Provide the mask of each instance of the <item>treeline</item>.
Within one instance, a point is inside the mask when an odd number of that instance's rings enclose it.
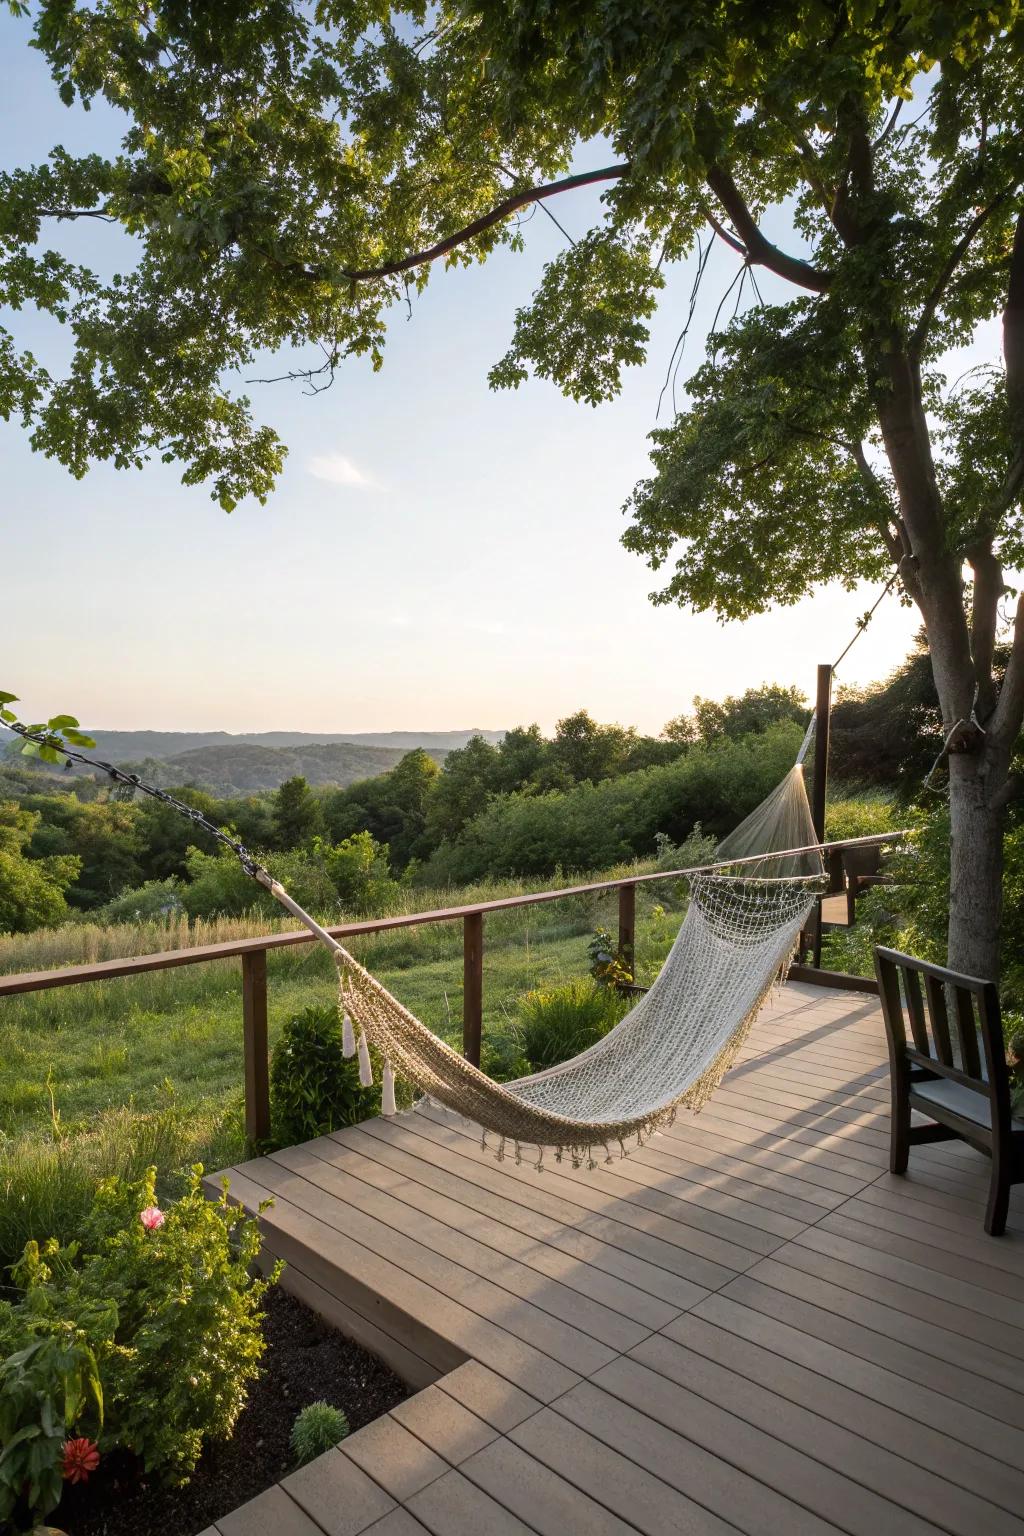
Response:
[[[544,876],[600,869],[633,857],[653,856],[658,836],[682,843],[699,823],[707,836],[722,837],[763,798],[791,765],[808,717],[807,702],[795,688],[767,686],[719,701],[696,699],[694,712],[670,720],[658,738],[594,721],[585,710],[564,718],[549,739],[534,724],[509,730],[497,746],[479,737],[449,753],[442,768],[425,750],[409,751],[392,771],[341,788],[313,787],[296,775],[273,792],[219,799],[196,789],[179,789],[178,796],[255,851],[305,904],[318,911],[384,912],[400,885],[455,885],[492,876]],[[195,917],[237,913],[272,904],[214,839],[166,805],[139,796],[131,801],[89,779],[45,781],[8,759],[0,767],[0,931],[27,931],[80,912],[110,922],[182,910]],[[915,765],[925,752],[918,737],[928,729],[919,654],[888,682],[840,704],[835,718],[839,776],[874,783],[895,781],[908,757]],[[885,698],[894,688],[910,730],[895,732]],[[858,762],[858,772],[844,772],[844,759]]]

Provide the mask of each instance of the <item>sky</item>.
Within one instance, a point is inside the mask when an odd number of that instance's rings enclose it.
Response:
[[[527,224],[525,253],[497,252],[483,266],[435,274],[410,317],[395,310],[383,370],[351,360],[328,392],[309,398],[297,384],[250,385],[257,418],[272,423],[291,450],[277,489],[264,508],[250,499],[226,516],[202,488],[183,487],[176,468],[155,464],[138,473],[97,465],[81,482],[32,451],[20,426],[0,423],[6,511],[0,634],[0,684],[18,694],[30,719],[68,710],[96,729],[372,731],[502,728],[535,720],[549,732],[559,718],[585,706],[594,717],[655,732],[700,696],[721,697],[766,682],[793,683],[813,695],[816,664],[839,656],[878,589],[829,590],[740,624],[649,603],[659,577],[620,545],[624,501],[648,468],[648,441],[667,364],[687,306],[692,272],[674,268],[654,322],[647,363],[626,373],[620,397],[596,408],[566,400],[552,384],[532,379],[516,392],[491,392],[486,373],[510,343],[516,306],[526,303],[565,236],[538,210]],[[0,15],[0,165],[40,160],[57,141],[74,151],[113,145],[117,124],[110,113],[69,111],[60,105],[41,58],[26,47],[26,25]],[[841,668],[840,682],[860,684],[888,674],[908,649],[919,620],[890,596]],[[708,267],[682,379],[701,361],[704,331],[738,263],[720,244]],[[560,197],[556,215],[571,235],[584,232],[600,209],[595,191]],[[15,316],[16,340],[43,351],[54,339],[34,316]],[[107,231],[76,225],[79,251],[102,262]],[[995,329],[982,336],[967,361],[996,356]]]

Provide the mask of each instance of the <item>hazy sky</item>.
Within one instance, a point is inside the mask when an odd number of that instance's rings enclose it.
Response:
[[[655,731],[699,695],[718,696],[771,680],[813,689],[815,663],[836,657],[876,592],[828,592],[739,626],[648,603],[658,578],[620,546],[622,504],[647,465],[647,442],[664,373],[688,300],[690,272],[675,269],[655,322],[648,364],[629,372],[620,398],[596,409],[566,401],[552,385],[533,380],[514,393],[489,391],[485,373],[508,345],[515,310],[535,288],[542,265],[565,240],[540,210],[527,226],[526,254],[499,253],[473,271],[437,272],[408,320],[396,310],[383,372],[357,360],[345,366],[331,391],[310,399],[290,384],[251,387],[258,417],[274,424],[291,449],[279,488],[266,507],[246,502],[227,517],[202,489],[183,488],[173,466],[152,465],[139,474],[97,466],[80,482],[31,451],[19,427],[0,425],[6,503],[0,685],[18,692],[30,717],[71,709],[85,723],[104,728],[365,730],[504,726],[536,719],[546,728],[574,708]],[[0,16],[0,158],[8,165],[43,156],[55,141],[75,149],[111,143],[116,123],[100,109],[85,117],[60,107],[40,57],[25,47],[26,27]],[[848,683],[884,675],[905,654],[917,617],[889,598],[841,671]],[[709,266],[683,378],[698,364],[707,322],[736,269],[736,258],[720,247]],[[584,230],[598,205],[593,193],[560,198],[557,217],[572,234]],[[50,332],[26,315],[16,317],[15,338],[49,356]],[[80,251],[101,260],[107,230],[76,230]],[[980,355],[994,356],[994,328]]]

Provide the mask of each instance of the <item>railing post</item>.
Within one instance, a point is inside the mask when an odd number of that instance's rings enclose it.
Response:
[[[263,948],[242,953],[245,1114],[245,1127],[247,1138],[254,1143],[266,1140],[270,1134],[270,1110],[267,997],[267,953]]]
[[[618,953],[635,980],[635,905],[636,889],[634,884],[620,886],[618,892]]]
[[[468,913],[463,919],[464,957],[463,1020],[463,1054],[470,1063],[479,1067],[481,1054],[483,969],[483,913]]]

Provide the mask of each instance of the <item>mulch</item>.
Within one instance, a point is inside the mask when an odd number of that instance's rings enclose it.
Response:
[[[297,1412],[312,1401],[325,1400],[346,1413],[352,1433],[383,1414],[409,1395],[409,1390],[384,1363],[326,1324],[319,1316],[277,1286],[268,1294],[262,1378],[250,1389],[249,1401],[230,1440],[212,1446],[205,1452],[190,1482],[181,1488],[167,1488],[145,1474],[129,1453],[111,1452],[86,1484],[69,1488],[48,1523],[75,1536],[193,1536],[296,1469],[288,1438]]]

